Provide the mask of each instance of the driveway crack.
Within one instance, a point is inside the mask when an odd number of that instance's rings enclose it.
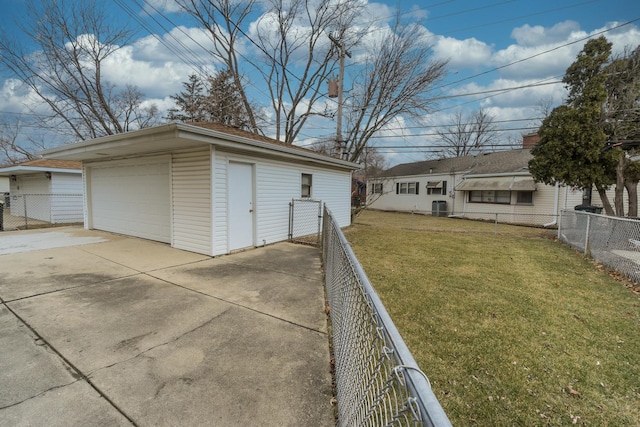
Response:
[[[99,394],[107,402],[133,425],[135,426],[139,425],[134,420],[107,395],[86,375],[40,334],[24,319],[9,306],[5,301],[0,298],[0,301],[7,310],[12,313],[14,317],[27,327],[36,338],[36,341],[39,341],[56,354],[68,368],[68,369],[77,380],[83,380]]]
[[[107,369],[112,367],[135,359],[141,357],[145,356],[149,352],[160,347],[176,342],[184,337],[201,329],[207,326],[217,319],[228,312],[231,308],[231,306],[201,324],[176,336],[171,339],[148,348],[140,352],[133,356],[96,369],[90,372],[88,375],[92,375],[102,370]]]
[[[10,408],[21,404],[30,400],[34,399],[47,393],[54,390],[63,388],[76,383],[81,380],[75,380],[68,383],[56,385],[51,387],[36,394],[32,396],[26,398],[20,401],[15,402],[5,406],[0,406],[0,410]]]

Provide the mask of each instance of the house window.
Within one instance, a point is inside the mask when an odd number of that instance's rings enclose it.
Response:
[[[305,174],[303,173],[301,177],[301,197],[306,198],[310,198],[311,196],[312,179],[312,175],[310,174]]]
[[[419,182],[405,182],[403,183],[396,183],[396,194],[419,194]]]
[[[510,191],[506,190],[478,190],[474,191],[469,191],[469,202],[482,203],[505,204],[509,204],[511,199]]]
[[[447,182],[445,181],[431,181],[427,183],[427,194],[430,195],[446,195],[447,191]]]
[[[533,204],[533,191],[519,191],[518,193],[517,191],[516,202],[518,204]]]
[[[383,183],[373,183],[372,186],[372,194],[382,194],[383,192]]]

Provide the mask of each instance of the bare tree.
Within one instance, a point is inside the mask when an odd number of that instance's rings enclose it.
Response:
[[[384,155],[378,152],[378,150],[374,147],[365,147],[361,155],[361,163],[363,167],[364,173],[366,179],[374,178],[379,176],[388,168],[388,163]]]
[[[431,49],[426,37],[420,37],[420,26],[416,24],[404,25],[397,18],[391,30],[379,41],[379,45],[372,48],[367,58],[366,63],[355,81],[353,92],[348,105],[348,130],[346,139],[349,145],[350,160],[355,161],[359,159],[370,138],[400,116],[406,115],[411,118],[419,118],[430,111],[434,104],[432,90],[433,84],[444,76],[446,61],[434,60],[430,59]]]
[[[104,79],[103,62],[129,41],[133,33],[113,25],[107,13],[96,1],[64,0],[41,2],[31,0],[27,2],[28,13],[21,25],[22,31],[37,48],[35,52],[27,51],[23,44],[6,36],[0,37],[0,62],[33,91],[51,111],[51,116],[41,122],[43,126],[54,126],[59,131],[63,128],[74,137],[81,140],[123,132],[131,128],[148,126],[158,119],[157,107],[142,108],[142,95],[136,88],[128,87],[121,90]]]
[[[259,32],[258,45],[264,54],[263,58],[266,82],[271,94],[272,109],[275,115],[276,137],[281,138],[286,142],[293,143],[309,118],[313,116],[331,117],[333,113],[322,107],[318,108],[318,101],[324,100],[327,81],[335,74],[339,55],[338,49],[329,39],[330,35],[341,43],[347,50],[357,45],[368,29],[365,25],[358,28],[353,23],[363,11],[363,3],[357,0],[320,0],[316,1],[296,0],[285,2],[270,0],[270,10],[258,25],[266,30],[277,27],[277,34],[266,31]],[[295,67],[296,73],[289,71]]]
[[[33,159],[36,157],[34,153],[33,147],[26,146],[18,141],[18,137],[20,133],[21,124],[20,119],[17,119],[12,123],[5,122],[0,125],[0,164],[15,164],[24,161]]]
[[[481,108],[468,117],[464,116],[461,112],[457,112],[447,128],[437,131],[438,135],[443,141],[443,152],[446,157],[458,157],[478,154],[488,149],[492,151],[492,144],[497,138],[497,129],[493,122],[493,117]]]
[[[243,32],[242,27],[245,23],[254,13],[261,2],[258,0],[176,0],[177,4],[187,13],[193,17],[202,27],[208,31],[213,40],[214,44],[211,54],[215,60],[222,64],[231,74],[235,88],[243,104],[249,120],[249,128],[252,132],[259,133],[257,120],[243,83],[244,79],[244,65],[243,58],[239,53],[243,47]]]

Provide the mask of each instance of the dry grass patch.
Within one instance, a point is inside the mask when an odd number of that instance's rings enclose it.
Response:
[[[454,425],[640,425],[640,299],[617,281],[576,252],[553,239],[554,233],[541,229],[500,225],[496,235],[493,224],[427,216],[365,211],[346,232],[347,238],[414,356],[431,381],[435,392]]]

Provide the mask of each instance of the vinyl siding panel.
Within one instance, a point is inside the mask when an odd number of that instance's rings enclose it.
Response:
[[[212,177],[213,181],[213,199],[212,203],[213,217],[213,251],[212,255],[219,255],[228,253],[227,224],[228,219],[227,186],[227,172],[228,160],[226,154],[218,151],[212,151],[212,163],[214,166]]]
[[[290,165],[271,163],[263,163],[256,166],[256,185],[257,195],[256,199],[257,225],[257,237],[258,243],[271,243],[288,239],[289,215],[289,204],[293,198],[300,198],[301,186],[301,171]],[[315,175],[313,178],[315,183]]]
[[[443,200],[447,202],[447,211],[451,214],[461,213],[463,209],[464,192],[458,191],[455,192],[455,198],[450,197],[449,194],[462,180],[462,174],[457,174],[453,175],[448,173],[446,174],[435,174],[419,175],[379,179],[373,179],[368,182],[368,203],[372,209],[390,211],[413,212],[425,213],[430,214],[432,211],[432,202]],[[418,194],[396,194],[396,183],[419,182],[419,188]],[[446,181],[446,194],[427,194],[427,183],[430,181]],[[383,194],[372,194],[373,183],[383,183]]]
[[[172,246],[176,248],[209,255],[212,253],[211,236],[212,219],[211,214],[211,162],[209,146],[202,149],[179,152],[172,154]]]
[[[78,223],[83,222],[84,218],[83,209],[83,186],[81,174],[57,173],[52,171],[51,186],[51,191],[53,195],[51,199],[51,223]]]
[[[351,175],[347,173],[341,173],[317,170],[314,174],[314,178],[312,192],[313,198],[324,202],[338,223],[340,227],[345,227],[350,225],[351,217]]]
[[[44,173],[37,173],[32,175],[18,175],[16,182],[11,182],[11,215],[33,219],[47,222],[51,222],[50,181],[44,175]]]

